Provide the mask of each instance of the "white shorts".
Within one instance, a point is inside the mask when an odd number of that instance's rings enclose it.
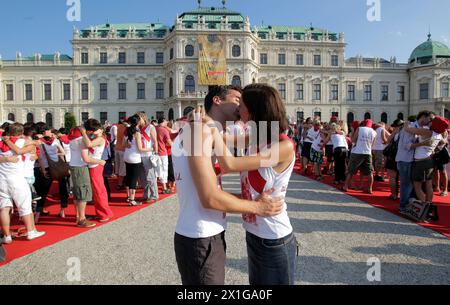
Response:
[[[16,206],[18,210],[20,217],[26,216],[32,214],[32,198],[30,188],[27,182],[24,177],[14,177],[14,179],[0,180],[0,209],[11,208],[13,207],[13,201]]]
[[[167,183],[168,181],[168,156],[159,156],[160,160],[160,161],[157,168],[157,175],[160,179],[162,183]]]
[[[126,168],[124,160],[124,152],[122,151],[116,151],[115,156],[115,173],[117,176],[124,177],[126,176]]]

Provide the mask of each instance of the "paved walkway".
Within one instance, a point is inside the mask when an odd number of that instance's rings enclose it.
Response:
[[[372,284],[367,280],[368,258],[377,257],[381,263],[381,284],[450,284],[450,240],[425,228],[416,225],[384,211],[371,207],[330,187],[299,176],[293,176],[288,197],[290,216],[297,238],[301,245],[297,278],[297,284]],[[81,265],[81,281],[75,284],[180,284],[173,249],[173,234],[178,211],[177,197],[174,196],[158,204],[86,233],[41,250],[0,268],[0,284],[74,284],[67,279],[68,259],[74,257],[79,258]],[[244,233],[239,216],[230,216],[227,235],[228,249],[228,260],[226,278],[226,284],[247,284],[247,263]],[[223,181],[227,190],[239,192],[239,181],[237,176],[230,176]]]

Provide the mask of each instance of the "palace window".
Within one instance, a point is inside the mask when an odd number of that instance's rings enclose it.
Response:
[[[303,66],[304,64],[304,55],[302,54],[297,54],[296,57],[296,65],[300,65]]]
[[[119,54],[118,63],[121,64],[126,64],[126,53],[124,52],[120,52]]]
[[[384,101],[388,101],[389,99],[389,86],[387,85],[382,85],[381,88],[381,100]]]
[[[101,52],[100,55],[100,64],[107,64],[108,58],[107,53],[105,52]]]
[[[100,86],[100,100],[107,100],[108,96],[108,84],[106,83],[101,83]]]
[[[286,65],[286,54],[282,53],[281,53],[279,54],[278,55],[278,64],[281,65]]]
[[[321,64],[321,55],[314,55],[314,65],[316,66],[320,66]]]
[[[441,93],[441,97],[449,97],[449,84],[447,81],[446,83],[442,83]]]
[[[145,52],[137,52],[137,63],[140,64],[145,64]]]
[[[235,75],[237,76],[233,76],[232,81],[232,85],[235,86],[241,87],[242,83],[241,85],[241,80],[240,76]]]
[[[100,112],[100,122],[102,125],[106,125],[105,124],[108,119],[108,113],[106,112]]]
[[[297,100],[304,100],[304,85],[302,84],[297,84],[296,87],[296,94]]]
[[[164,99],[164,83],[156,83],[156,99]]]
[[[25,99],[26,101],[30,101],[33,100],[33,95],[32,84],[25,84]]]
[[[281,99],[285,100],[286,98],[286,84],[284,83],[279,83],[278,85],[278,89]]]
[[[263,65],[267,65],[268,63],[268,57],[267,53],[261,53],[260,56],[260,64]]]
[[[188,57],[193,57],[194,55],[194,47],[191,45],[186,45],[185,50],[185,56]]]
[[[68,101],[66,100],[71,100],[71,85],[69,84],[64,84],[63,87],[63,100]]]
[[[339,86],[337,84],[333,84],[332,86],[331,84],[331,94],[330,99],[336,101],[338,100],[339,92]]]
[[[364,88],[364,101],[372,101],[372,85],[365,85]]]
[[[350,101],[355,101],[355,85],[348,85],[347,96],[347,100]]]
[[[156,55],[156,64],[163,64],[164,62],[164,53],[160,52],[157,52]]]
[[[398,101],[405,101],[405,86],[398,86]]]
[[[427,83],[422,83],[424,84],[420,84],[420,98],[421,100],[425,100],[429,99],[429,84]]]
[[[232,48],[232,56],[235,57],[240,57],[241,55],[241,47],[238,45],[234,45]]]
[[[118,97],[120,100],[124,100],[126,99],[127,91],[127,84],[125,83],[119,83],[119,93]]]
[[[196,88],[195,87],[195,80],[193,76],[192,75],[188,75],[185,80],[185,91],[186,93],[191,92],[195,92]]]
[[[6,100],[9,101],[13,101],[14,99],[14,85],[12,84],[6,84]]]
[[[89,54],[87,52],[83,52],[82,54],[81,52],[81,64],[88,64],[89,62]]]
[[[317,84],[313,85],[314,87],[314,100],[321,100],[321,84]]]
[[[52,100],[52,89],[51,84],[44,84],[44,99],[45,101],[49,101]]]
[[[87,83],[83,83],[82,85],[81,83],[81,99],[84,100],[88,100],[89,98],[89,85]]]
[[[339,65],[339,59],[338,55],[332,55],[331,58],[331,66],[336,67]]]
[[[145,99],[145,83],[138,83],[137,86],[137,99]]]

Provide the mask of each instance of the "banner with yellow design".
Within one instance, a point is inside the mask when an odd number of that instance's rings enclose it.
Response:
[[[225,41],[225,37],[217,35],[198,35],[199,52],[198,75],[200,85],[205,85],[209,86],[216,85],[227,85],[227,69],[225,47],[226,49]]]

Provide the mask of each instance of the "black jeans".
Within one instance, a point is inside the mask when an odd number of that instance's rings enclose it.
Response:
[[[348,152],[348,150],[342,147],[339,147],[334,150],[335,176],[335,180],[336,182],[345,181],[346,179],[346,160]]]
[[[215,236],[207,238],[193,239],[175,233],[174,244],[178,268],[180,273],[183,285],[193,286],[194,285],[224,285],[225,279],[225,268],[226,252],[225,231]]]
[[[251,286],[282,285],[295,285],[297,261],[297,242],[293,233],[281,239],[273,240],[262,239],[248,232],[246,237],[248,254],[249,272],[249,281]]]
[[[36,192],[41,198],[41,199],[37,201],[36,212],[42,212],[49,192],[53,181],[51,178],[49,179],[44,176],[41,172],[39,168],[35,168],[34,171],[36,180],[34,185]],[[67,208],[69,199],[69,195],[67,181],[65,178],[60,181],[58,181],[59,185],[59,189],[61,204],[61,208]],[[45,170],[48,172],[48,169]]]

